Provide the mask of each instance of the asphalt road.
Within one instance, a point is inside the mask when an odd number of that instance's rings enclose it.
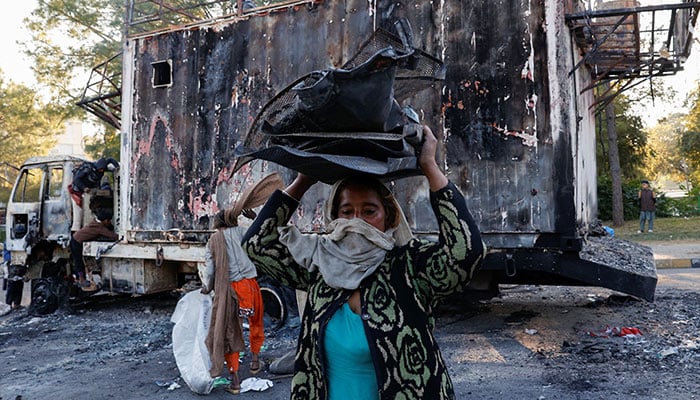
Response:
[[[580,399],[590,400],[620,398],[686,400],[700,397],[700,336],[700,268],[659,269],[656,301],[650,304],[604,288],[518,285],[503,286],[500,297],[470,305],[452,304],[442,309],[438,319],[436,335],[453,381],[457,399]],[[88,398],[93,399],[203,399],[201,395],[193,394],[181,379],[173,356],[170,335],[173,326],[169,321],[175,301],[154,299],[118,300],[107,297],[104,301],[82,306],[73,313],[39,318],[23,315],[22,309],[0,317],[0,399]],[[288,399],[291,376],[274,376],[266,371],[257,376],[271,381],[274,386],[262,392],[241,393],[237,398],[277,400]],[[268,362],[294,346],[294,335],[270,337],[262,357]],[[599,334],[606,327],[638,327],[645,335],[636,338],[604,337]],[[217,387],[207,398],[230,399],[232,395]]]

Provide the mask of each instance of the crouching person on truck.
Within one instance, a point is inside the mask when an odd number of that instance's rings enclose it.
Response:
[[[102,179],[106,170],[113,171],[119,168],[119,162],[112,158],[102,158],[94,162],[85,162],[73,171],[73,182],[67,187],[71,197],[73,215],[73,219],[71,229],[72,232],[76,232],[82,227],[83,209],[83,196],[85,192],[100,188]]]
[[[96,214],[96,220],[89,223],[73,234],[70,241],[70,248],[73,265],[73,274],[80,288],[84,290],[94,290],[93,285],[86,273],[85,266],[83,259],[83,243],[87,241],[114,241],[118,240],[118,236],[113,230],[112,220],[113,216],[113,210],[102,208],[97,210]]]

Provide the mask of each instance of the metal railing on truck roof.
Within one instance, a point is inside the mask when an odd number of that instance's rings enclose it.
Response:
[[[209,1],[187,0],[130,0],[127,12],[126,32],[128,36],[140,35],[172,30],[179,30],[189,26],[212,24],[236,18],[245,18],[256,15],[264,15],[306,5],[311,6],[322,1],[318,0],[213,0]]]

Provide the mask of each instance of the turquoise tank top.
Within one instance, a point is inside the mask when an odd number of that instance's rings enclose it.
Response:
[[[346,302],[332,317],[325,328],[324,347],[326,377],[329,389],[329,400],[379,400],[379,393],[375,370],[371,357],[368,343],[361,318],[350,309]]]

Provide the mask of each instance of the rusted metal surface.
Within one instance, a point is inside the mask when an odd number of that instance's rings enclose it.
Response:
[[[320,2],[320,0],[208,0],[181,2],[175,2],[171,0],[129,0],[126,29],[130,36],[147,35],[185,29],[196,25],[216,23],[229,20],[233,18],[244,18],[253,15],[262,15],[283,10]]]
[[[573,152],[579,136],[590,134],[577,131],[576,119],[590,119],[585,110],[576,110],[575,79],[567,75],[573,65],[570,40],[557,40],[548,29],[567,35],[562,7],[552,0],[532,1],[525,5],[518,1],[488,2],[448,1],[437,3],[347,1],[320,3],[224,24],[207,25],[129,40],[126,64],[133,69],[132,82],[125,82],[125,93],[131,93],[131,110],[126,123],[131,157],[126,164],[131,182],[129,200],[131,207],[127,229],[138,231],[208,229],[210,215],[233,202],[244,184],[276,166],[254,163],[230,177],[234,147],[241,142],[258,110],[276,93],[298,77],[311,71],[343,65],[378,26],[391,31],[394,20],[406,16],[412,25],[417,47],[444,60],[448,75],[443,85],[424,90],[407,100],[441,136],[443,143],[441,157],[451,179],[463,190],[482,231],[499,247],[533,246],[546,235],[560,235],[572,239],[582,218],[590,218],[591,193],[575,193],[595,176],[594,153]],[[433,222],[423,178],[408,178],[394,183],[395,192],[404,204],[412,226],[420,233],[433,230]],[[320,199],[305,200],[297,221],[304,227],[319,227]],[[171,63],[172,81],[161,87],[154,87],[154,63]],[[316,196],[324,197],[326,188],[316,188]],[[584,176],[582,157],[588,160]]]

